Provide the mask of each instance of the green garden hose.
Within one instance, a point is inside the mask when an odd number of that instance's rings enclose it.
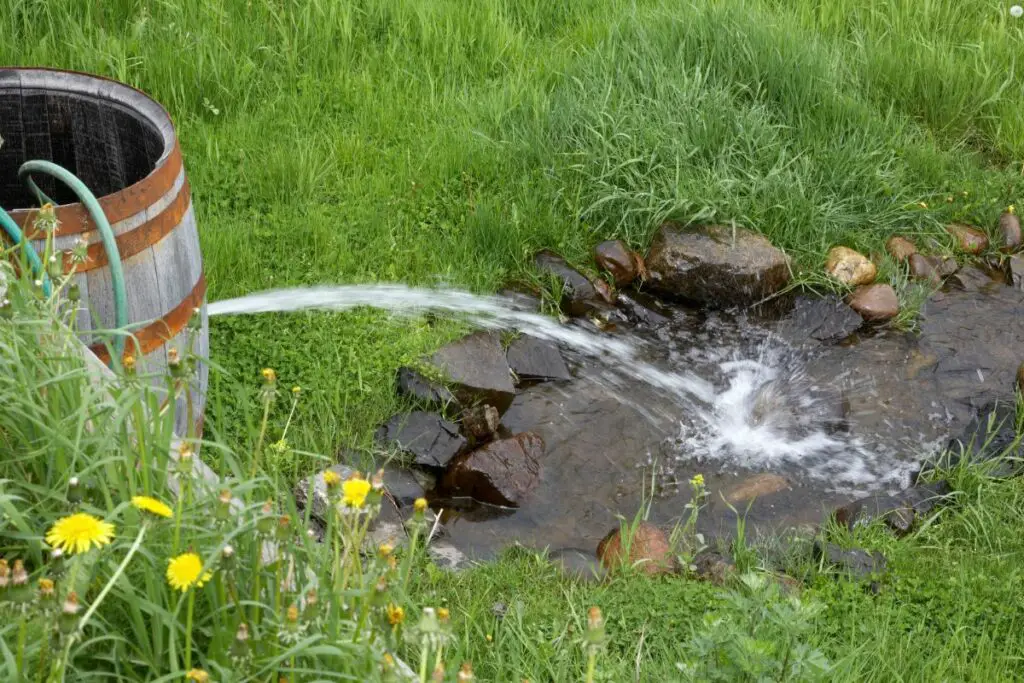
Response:
[[[127,300],[122,264],[113,231],[95,196],[80,179],[59,165],[43,160],[26,161],[19,169],[18,176],[35,195],[41,204],[52,202],[40,189],[31,177],[33,173],[41,173],[52,177],[66,185],[76,196],[88,212],[101,237],[110,269],[114,300],[115,328],[122,329],[128,325]],[[41,262],[34,250],[25,245],[26,254],[32,267],[43,280],[45,293],[49,297],[51,285]],[[25,241],[24,234],[5,211],[0,210],[0,224],[14,241],[21,243]],[[112,360],[122,358],[125,341],[123,335],[114,336]]]

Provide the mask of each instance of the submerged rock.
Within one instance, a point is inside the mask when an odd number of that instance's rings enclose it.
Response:
[[[759,498],[791,488],[788,480],[781,476],[770,473],[760,473],[747,478],[731,488],[724,495],[726,501],[732,504],[745,502],[755,498]]]
[[[876,552],[869,552],[859,549],[845,550],[835,544],[819,542],[814,544],[814,555],[816,560],[832,566],[847,574],[856,580],[860,580],[879,575],[885,571],[887,563],[883,555]]]
[[[583,316],[591,312],[605,310],[608,306],[601,293],[599,293],[590,279],[568,265],[562,257],[548,250],[543,250],[536,255],[534,260],[535,266],[541,272],[555,277],[562,282],[562,298],[561,305],[564,312],[573,317]]]
[[[443,479],[442,488],[454,496],[467,496],[487,504],[517,508],[537,483],[540,471],[540,463],[544,450],[543,438],[533,433],[524,433],[510,438],[493,441],[453,461]]]
[[[808,338],[825,343],[833,343],[843,340],[858,329],[863,323],[863,319],[838,297],[830,295],[822,298],[801,297],[797,298],[791,312],[781,326],[780,333],[787,338],[799,341]]]
[[[874,284],[860,287],[851,294],[848,300],[849,306],[861,316],[865,321],[874,322],[886,321],[896,316],[899,311],[899,301],[893,288],[886,284]]]
[[[638,275],[637,261],[633,252],[620,240],[609,240],[598,244],[595,248],[595,260],[598,266],[611,274],[617,287],[623,287],[633,282]]]
[[[653,239],[647,261],[651,287],[663,293],[714,307],[747,306],[778,292],[790,281],[789,260],[783,252],[775,247],[763,236],[747,229],[720,225],[698,226],[687,228],[671,222],[662,225]]]
[[[908,259],[908,265],[911,278],[918,281],[925,282],[934,287],[940,286],[943,279],[933,263],[926,257],[918,253],[914,253]]]
[[[602,565],[610,570],[616,569],[624,564],[628,564],[649,575],[657,575],[671,573],[674,569],[674,561],[666,534],[659,528],[643,521],[636,528],[628,544],[628,558],[623,547],[622,529],[617,528],[608,533],[598,546],[597,555]]]
[[[456,395],[463,404],[486,403],[494,406],[502,413],[507,409],[515,395],[515,389],[499,333],[490,331],[482,331],[471,334],[443,347],[431,357],[430,362],[450,379],[454,386]]]
[[[657,328],[671,322],[671,311],[655,298],[639,292],[627,292],[619,291],[617,298],[617,303],[631,323],[651,328]]]
[[[854,250],[843,246],[832,247],[827,256],[825,270],[832,278],[847,286],[867,285],[873,282],[877,274],[877,268],[873,262],[865,256]]]
[[[902,536],[911,531],[916,521],[931,511],[951,489],[945,480],[933,483],[915,486],[893,495],[875,495],[855,501],[836,510],[834,514],[837,522],[851,529],[860,524],[868,524],[874,520],[881,519],[898,535]]]
[[[378,443],[385,447],[393,447],[410,456],[414,464],[430,467],[443,467],[467,446],[467,441],[460,433],[457,425],[447,421],[438,414],[422,411],[415,411],[408,414],[397,414],[378,430],[376,437]]]
[[[597,583],[607,578],[608,572],[594,554],[577,548],[565,548],[549,553],[548,559],[561,572],[564,577],[574,580]]]
[[[916,246],[909,238],[893,235],[886,243],[886,250],[893,259],[901,263],[906,261],[912,256],[918,253]]]
[[[981,229],[971,226],[958,223],[954,223],[946,226],[946,231],[956,239],[959,249],[966,253],[975,255],[979,254],[988,248],[989,242],[988,236]]]
[[[526,335],[519,335],[509,346],[506,352],[507,361],[512,370],[520,379],[545,381],[552,380],[568,380],[572,377],[561,353],[555,344]]]
[[[457,402],[450,390],[442,384],[429,379],[413,368],[403,367],[398,370],[396,383],[398,395],[438,407],[444,407]]]
[[[1001,280],[1002,274],[994,272],[988,272],[971,264],[961,269],[947,280],[949,286],[968,292],[991,292],[1000,289],[1004,284]]]
[[[1014,213],[1007,211],[1000,215],[998,226],[1000,235],[999,246],[1000,250],[1006,253],[1011,253],[1016,251],[1020,248],[1022,241],[1022,234],[1020,221],[1018,216]]]

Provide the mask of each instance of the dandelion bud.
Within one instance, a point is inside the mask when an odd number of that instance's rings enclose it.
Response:
[[[298,396],[301,392],[302,390],[300,386],[297,385],[292,387],[291,392],[294,396]]]
[[[392,627],[396,627],[402,624],[405,618],[405,612],[403,608],[393,603],[389,603],[386,607],[385,612],[388,622]]]
[[[80,286],[76,283],[71,283],[67,290],[67,297],[70,302],[76,303],[80,301],[81,295]]]
[[[226,545],[221,552],[221,566],[226,572],[234,569],[237,559],[235,549],[230,545]]]
[[[383,560],[389,556],[393,553],[394,549],[392,545],[388,543],[384,543],[379,546],[378,550],[378,554]]]
[[[209,674],[205,670],[199,669],[190,669],[186,675],[186,681],[193,683],[209,683]]]
[[[417,498],[414,502],[414,511],[416,514],[421,516],[424,515],[427,507],[427,503],[426,499],[421,497],[422,498]]]
[[[268,500],[262,507],[260,512],[261,516],[258,520],[256,525],[258,532],[264,535],[268,535],[274,530],[273,507],[272,501]]]
[[[433,672],[431,681],[434,683],[443,683],[445,676],[445,670],[442,662],[438,662]]]
[[[5,559],[0,559],[0,589],[6,589],[10,584],[10,569],[8,563]]]
[[[79,602],[75,591],[68,592],[68,594],[62,606],[60,615],[58,619],[59,628],[62,633],[67,635],[73,632],[78,623],[78,619],[77,615],[80,609]]]
[[[63,550],[58,547],[52,550],[50,554],[50,569],[53,574],[60,575],[63,571],[65,559]]]
[[[215,508],[215,518],[220,521],[225,521],[230,518],[231,512],[232,495],[230,490],[226,489],[222,489],[219,494]]]
[[[180,378],[187,374],[188,370],[188,365],[181,360],[178,350],[172,347],[167,350],[167,365],[172,377]]]
[[[122,361],[122,365],[125,373],[130,375],[135,373],[136,369],[136,360],[134,356],[129,354],[125,356]]]
[[[315,589],[310,589],[305,596],[305,602],[303,612],[303,620],[307,622],[311,622],[315,620],[318,607],[318,596]]]
[[[389,683],[395,682],[401,680],[398,676],[396,663],[393,656],[389,653],[385,653],[382,658],[381,665],[382,681]]]
[[[1015,205],[1010,204],[1007,208],[1007,213],[1011,214],[1011,215],[1015,214],[1016,208],[1015,210]]]
[[[78,477],[70,477],[68,484],[67,501],[73,505],[82,501],[84,497],[84,492]]]
[[[276,372],[270,367],[262,369],[261,374],[262,377],[266,383],[266,384],[271,385],[275,384],[277,379]]]
[[[588,610],[587,617],[587,623],[585,637],[585,642],[588,647],[598,647],[604,644],[605,638],[605,625],[601,611],[599,607],[593,606]]]
[[[32,592],[28,585],[28,574],[21,559],[14,560],[13,569],[11,576],[11,589],[8,597],[13,601],[22,603],[31,601],[32,597]]]
[[[55,595],[55,585],[52,579],[46,578],[41,578],[38,583],[39,596],[41,600],[45,600],[51,598]]]
[[[283,515],[278,518],[276,533],[278,540],[283,541],[287,539],[291,528],[291,519],[289,515]]]
[[[194,307],[188,323],[188,329],[195,331],[200,329],[202,325],[202,310],[198,307]]]
[[[450,611],[446,608],[442,607],[437,610],[437,614],[438,618],[443,625],[448,622],[450,618]]]
[[[241,660],[246,658],[249,653],[249,632],[247,624],[243,622],[238,627],[235,638],[230,648],[230,656],[236,660]]]
[[[473,672],[471,662],[464,662],[461,667],[457,675],[457,683],[472,683],[475,679]]]
[[[192,473],[194,462],[194,452],[191,446],[187,444],[183,444],[179,451],[179,456],[177,465],[179,474],[186,477]]]
[[[379,492],[384,490],[384,473],[383,469],[379,469],[373,476],[371,479],[371,485],[374,490]]]
[[[64,272],[63,265],[63,259],[57,259],[54,254],[50,259],[47,265],[47,273],[51,280],[59,280],[62,276]]]

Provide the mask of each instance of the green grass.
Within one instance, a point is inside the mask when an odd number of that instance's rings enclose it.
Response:
[[[551,246],[583,266],[595,241],[615,235],[642,249],[661,218],[736,220],[763,232],[795,257],[803,281],[822,285],[818,271],[825,251],[836,242],[875,252],[892,231],[941,238],[941,223],[953,217],[992,227],[1000,209],[1020,196],[1024,98],[1016,73],[1024,26],[992,2],[782,2],[767,0],[680,3],[663,0],[467,0],[325,2],[38,2],[6,0],[0,4],[0,62],[59,66],[103,73],[142,87],[167,106],[179,127],[192,184],[213,300],[271,287],[328,282],[406,281],[492,291],[506,280],[528,272],[533,251]],[[398,407],[391,391],[394,367],[444,339],[451,329],[427,334],[418,322],[387,322],[381,314],[361,313],[213,321],[213,360],[236,375],[251,378],[261,365],[274,364],[285,381],[301,384],[317,404],[294,431],[302,446],[330,453],[345,445],[367,445],[372,428]],[[244,413],[225,396],[225,431]]]

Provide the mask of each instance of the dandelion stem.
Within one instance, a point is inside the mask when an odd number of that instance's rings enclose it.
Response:
[[[250,478],[255,478],[260,466],[261,454],[268,424],[269,414],[271,403],[271,396],[269,390],[264,399],[263,414],[258,437],[253,456],[250,475]]]
[[[596,667],[596,651],[594,648],[590,648],[588,659],[586,679],[586,683],[593,683]]]
[[[429,651],[425,643],[422,645],[421,653],[419,675],[419,679],[420,683],[426,683],[427,679],[427,667]]]
[[[18,635],[16,661],[16,671],[20,674],[24,673],[23,665],[24,661],[24,653],[27,630],[27,625],[28,621],[27,617],[23,616],[20,622]]]
[[[185,650],[185,671],[191,670],[192,648],[192,627],[196,588],[192,587],[189,591],[186,617]]]

